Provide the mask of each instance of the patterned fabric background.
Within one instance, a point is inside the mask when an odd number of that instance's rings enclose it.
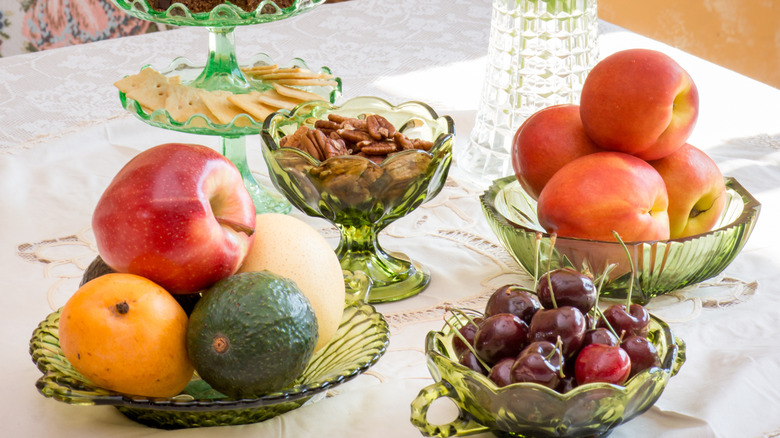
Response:
[[[156,24],[131,17],[107,0],[0,0],[0,56],[7,56],[96,41],[122,36],[141,34],[159,29]]]

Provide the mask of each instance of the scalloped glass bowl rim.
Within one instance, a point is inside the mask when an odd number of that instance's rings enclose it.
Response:
[[[255,408],[270,406],[283,402],[293,401],[311,397],[348,381],[363,373],[377,362],[386,351],[389,340],[389,329],[386,321],[383,317],[372,305],[365,303],[354,303],[344,308],[354,307],[356,311],[365,315],[364,321],[376,318],[377,343],[381,343],[377,352],[370,357],[364,357],[365,362],[355,362],[356,367],[349,373],[331,377],[327,380],[298,384],[277,392],[267,394],[260,397],[248,399],[230,399],[226,398],[210,399],[195,399],[185,393],[168,398],[158,398],[120,394],[95,386],[79,388],[68,387],[72,390],[79,390],[83,391],[89,387],[106,394],[87,397],[96,405],[110,405],[138,409],[149,409],[165,411],[186,411],[190,408],[195,411],[218,411],[234,409]],[[47,371],[41,370],[45,375],[37,380],[36,384],[41,392],[47,385],[46,381]],[[36,332],[51,318],[59,314],[60,310],[52,313],[43,321],[39,325]],[[56,400],[70,404],[63,396],[50,396]],[[311,363],[318,357],[315,355]]]
[[[172,118],[169,112],[163,108],[159,108],[150,113],[145,112],[139,103],[132,98],[128,98],[124,92],[119,91],[120,102],[125,109],[144,121],[155,126],[163,128],[206,135],[235,136],[246,135],[255,135],[262,131],[265,122],[258,122],[246,114],[239,114],[228,124],[213,123],[208,117],[202,114],[194,114],[186,122],[180,122]],[[167,76],[181,69],[189,69],[201,71],[206,65],[197,64],[185,57],[177,57],[165,68],[158,71],[162,74]],[[258,53],[251,57],[247,66],[251,66],[261,64],[270,65],[274,63],[273,59],[265,53]],[[338,77],[334,77],[337,84],[329,94],[329,98],[334,101],[342,92],[342,80]],[[286,66],[296,66],[310,69],[302,58],[292,58]],[[322,66],[319,71],[328,74],[332,74],[330,67]],[[249,125],[243,126],[234,125],[240,120],[244,120]],[[139,71],[145,68],[154,66],[146,64]]]
[[[303,112],[307,114],[318,112],[325,114],[333,112],[337,113],[341,110],[348,110],[374,104],[379,104],[385,112],[400,112],[405,109],[412,108],[416,109],[415,114],[426,112],[429,119],[435,122],[445,121],[447,125],[447,131],[441,134],[437,138],[433,139],[434,145],[430,150],[426,151],[429,155],[434,155],[439,148],[454,136],[454,122],[450,116],[441,116],[429,105],[423,102],[414,100],[400,103],[395,105],[383,98],[374,96],[357,96],[337,105],[326,101],[314,101],[304,102],[298,105],[290,111],[282,110],[274,112],[265,119],[261,133],[264,142],[272,152],[281,149],[276,138],[271,131],[281,118],[290,121],[297,117]],[[313,162],[318,164],[323,163],[305,152],[299,151]],[[349,157],[369,161],[364,157],[350,155]],[[382,166],[391,161],[392,157],[379,164]],[[375,111],[373,113],[382,115],[382,111]],[[399,156],[404,152],[393,154]],[[336,159],[345,157],[332,157]]]
[[[681,238],[653,241],[638,241],[624,242],[629,246],[633,245],[677,242],[682,243],[732,228],[746,223],[756,215],[755,210],[762,205],[733,177],[725,177],[727,185],[734,184],[738,187],[733,189],[742,199],[742,210],[739,216],[731,222],[722,225],[707,232]],[[514,176],[507,176],[494,180],[482,196],[482,202],[496,221],[501,225],[510,227],[526,233],[541,233],[542,237],[550,239],[551,235],[542,229],[537,229],[512,221],[497,208],[495,201],[498,195],[510,185],[517,181]],[[557,236],[558,241],[564,240],[590,242],[597,244],[620,245],[615,241],[597,240],[571,237]],[[527,192],[517,183],[518,189],[527,196]]]
[[[450,328],[446,324],[442,330],[429,332],[426,344],[426,354],[436,356],[440,359],[444,360],[455,369],[468,376],[473,380],[478,381],[486,389],[497,395],[518,390],[535,390],[544,392],[563,402],[579,397],[583,393],[591,391],[608,389],[610,391],[627,395],[631,387],[635,386],[637,380],[643,380],[653,374],[660,372],[669,373],[671,378],[675,373],[675,368],[679,369],[684,362],[684,358],[679,357],[681,339],[675,337],[669,326],[661,319],[651,314],[651,320],[655,322],[663,332],[668,333],[669,343],[667,347],[666,356],[662,359],[662,363],[669,363],[668,368],[663,366],[645,370],[632,377],[623,386],[609,383],[590,383],[579,385],[564,394],[540,384],[524,382],[514,383],[500,388],[488,377],[464,366],[453,360],[447,355],[435,348],[436,340],[441,340],[448,337]],[[679,364],[675,364],[679,360],[683,360]],[[434,348],[429,348],[432,344]]]
[[[229,3],[219,4],[210,11],[198,12],[193,12],[181,3],[173,2],[166,11],[159,11],[152,8],[148,0],[111,0],[116,6],[133,16],[140,19],[168,24],[191,26],[203,26],[226,27],[257,24],[267,22],[275,21],[291,17],[309,10],[325,2],[325,0],[295,0],[288,8],[279,8],[273,13],[260,13],[264,6],[275,6],[274,0],[266,0],[266,4],[260,3],[254,11],[246,11],[238,6]],[[305,3],[302,8],[300,3]]]

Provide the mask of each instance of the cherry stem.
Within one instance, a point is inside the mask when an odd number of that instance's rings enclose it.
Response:
[[[561,364],[563,364],[562,345],[562,340],[560,336],[558,336],[557,339],[553,353],[558,353],[560,357]],[[564,371],[563,366],[559,366],[559,377],[562,378],[566,377]],[[552,356],[551,354],[550,359]]]
[[[550,237],[550,250],[548,255],[547,266],[547,272],[546,274],[552,302],[553,308],[557,309],[558,308],[551,280],[551,274],[550,276],[552,262],[553,252],[557,237],[557,236],[554,232]]]
[[[479,356],[471,343],[467,341],[457,328],[445,317],[445,323],[453,332],[466,346],[469,350],[475,357],[482,366],[489,372],[491,369]],[[458,311],[461,315],[466,317],[470,323],[474,322],[464,313],[458,309],[452,309]]]
[[[611,325],[605,316],[602,310],[598,307],[594,307],[594,309],[598,315],[599,318],[603,321],[610,332],[617,338],[621,338],[622,336],[623,335],[619,335]]]
[[[632,296],[633,288],[635,277],[635,271],[634,264],[629,251],[623,240],[617,232],[613,230],[612,233],[623,249],[627,257],[631,270],[631,274],[628,292],[627,297],[626,308],[626,312],[629,312],[630,307],[632,303]]]
[[[534,292],[536,289],[538,284],[539,260],[540,249],[542,236],[542,232],[537,232],[535,236],[535,249],[534,272]]]

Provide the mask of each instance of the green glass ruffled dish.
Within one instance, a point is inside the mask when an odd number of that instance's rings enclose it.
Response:
[[[263,421],[324,397],[326,391],[354,378],[376,363],[385,352],[389,342],[389,329],[382,315],[369,304],[357,303],[347,306],[340,326],[332,341],[315,354],[304,372],[291,387],[258,398],[235,400],[222,395],[196,376],[179,395],[169,398],[152,398],[120,394],[95,386],[74,369],[64,356],[60,347],[58,333],[60,310],[51,314],[34,330],[30,343],[31,358],[43,375],[35,384],[42,395],[68,404],[85,406],[112,405],[132,420],[153,427],[165,429],[245,424]]]
[[[127,97],[126,93],[119,91],[119,97],[123,108],[145,123],[160,128],[200,135],[213,135],[225,137],[237,137],[251,135],[256,135],[262,131],[263,121],[257,121],[246,114],[238,114],[230,123],[224,124],[216,123],[207,116],[202,114],[194,114],[188,120],[181,122],[176,120],[163,108],[155,109],[152,113],[148,112],[136,101]],[[205,66],[201,64],[197,64],[184,57],[177,57],[168,66],[157,71],[168,77],[179,76],[182,84],[211,90],[222,89],[222,85],[205,86],[197,83],[202,77]],[[317,94],[325,101],[334,102],[342,95],[342,79],[334,76],[335,86],[302,86],[298,88]],[[246,87],[241,86],[244,92],[255,91],[265,91],[273,88],[271,84],[245,76],[240,82],[246,82]],[[269,65],[276,65],[273,59],[266,54],[261,53],[253,56],[244,67],[249,67]],[[300,68],[310,70],[305,61],[299,58],[295,58],[280,67],[289,68]],[[323,66],[318,70],[311,70],[315,72],[331,75],[332,71],[327,66]],[[234,83],[226,77],[220,76],[220,82],[231,84]],[[150,66],[144,65],[142,69]]]
[[[666,323],[651,314],[648,337],[657,348],[662,365],[641,371],[622,386],[605,383],[591,383],[578,386],[564,394],[535,383],[516,383],[500,388],[487,377],[460,364],[452,347],[453,329],[446,323],[442,330],[429,332],[426,338],[427,365],[435,383],[422,389],[411,405],[411,421],[424,436],[447,437],[489,432],[502,437],[603,437],[611,433],[613,429],[643,413],[659,399],[671,377],[677,373],[685,361],[685,343],[674,335]],[[430,404],[442,397],[449,397],[459,409],[459,416],[448,424],[430,424],[426,418]],[[466,322],[465,316],[457,315],[450,318],[450,324],[459,327]]]
[[[155,10],[147,0],[111,0],[115,5],[129,14],[140,19],[178,26],[193,26],[226,27],[270,22],[291,17],[309,10],[323,3],[326,0],[296,0],[289,6],[285,8],[279,8],[273,0],[262,0],[253,11],[247,11],[229,2],[215,6],[211,11],[201,12],[192,12],[185,5],[172,1],[166,10]]]
[[[618,242],[598,241],[557,236],[550,258],[550,236],[539,224],[536,212],[536,201],[524,191],[513,175],[495,180],[491,187],[481,196],[482,209],[492,229],[502,244],[528,274],[542,276],[550,263],[551,269],[570,267],[579,270],[587,270],[598,276],[609,266],[613,265],[601,289],[601,296],[624,300],[633,279],[632,301],[645,304],[655,297],[704,281],[721,273],[737,256],[748,240],[759,216],[761,205],[748,191],[733,178],[725,177],[728,199],[726,208],[713,229],[709,232],[684,238],[659,241],[626,243],[636,275],[632,276],[630,265],[624,249]],[[538,253],[538,266],[545,269],[537,269],[536,235],[542,233]]]
[[[323,101],[303,103],[289,112],[277,112],[267,118],[262,133],[263,142],[262,151],[273,183],[292,205],[310,216],[322,218],[334,224],[340,231],[340,241],[336,251],[343,269],[347,272],[348,288],[350,275],[366,275],[372,282],[367,302],[376,303],[395,301],[418,294],[429,284],[430,275],[424,266],[403,254],[386,252],[378,242],[378,234],[395,220],[405,216],[438,194],[444,186],[451,162],[454,137],[454,123],[450,116],[440,116],[427,104],[412,101],[394,105],[381,98],[366,96],[351,99],[338,106]],[[335,156],[322,161],[297,148],[279,146],[279,139],[294,132],[301,126],[313,126],[316,120],[327,119],[329,113],[359,119],[374,113],[385,118],[400,132],[408,137],[434,142],[428,151],[413,149],[394,153],[378,164],[365,157],[356,155]]]

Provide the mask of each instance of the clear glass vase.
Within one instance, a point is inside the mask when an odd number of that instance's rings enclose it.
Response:
[[[597,0],[493,0],[493,6],[486,72],[475,124],[466,147],[456,153],[457,166],[479,184],[490,184],[494,179],[513,174],[510,155],[512,138],[524,120],[538,110],[551,105],[566,103],[578,103],[583,82],[598,58],[598,41]]]

